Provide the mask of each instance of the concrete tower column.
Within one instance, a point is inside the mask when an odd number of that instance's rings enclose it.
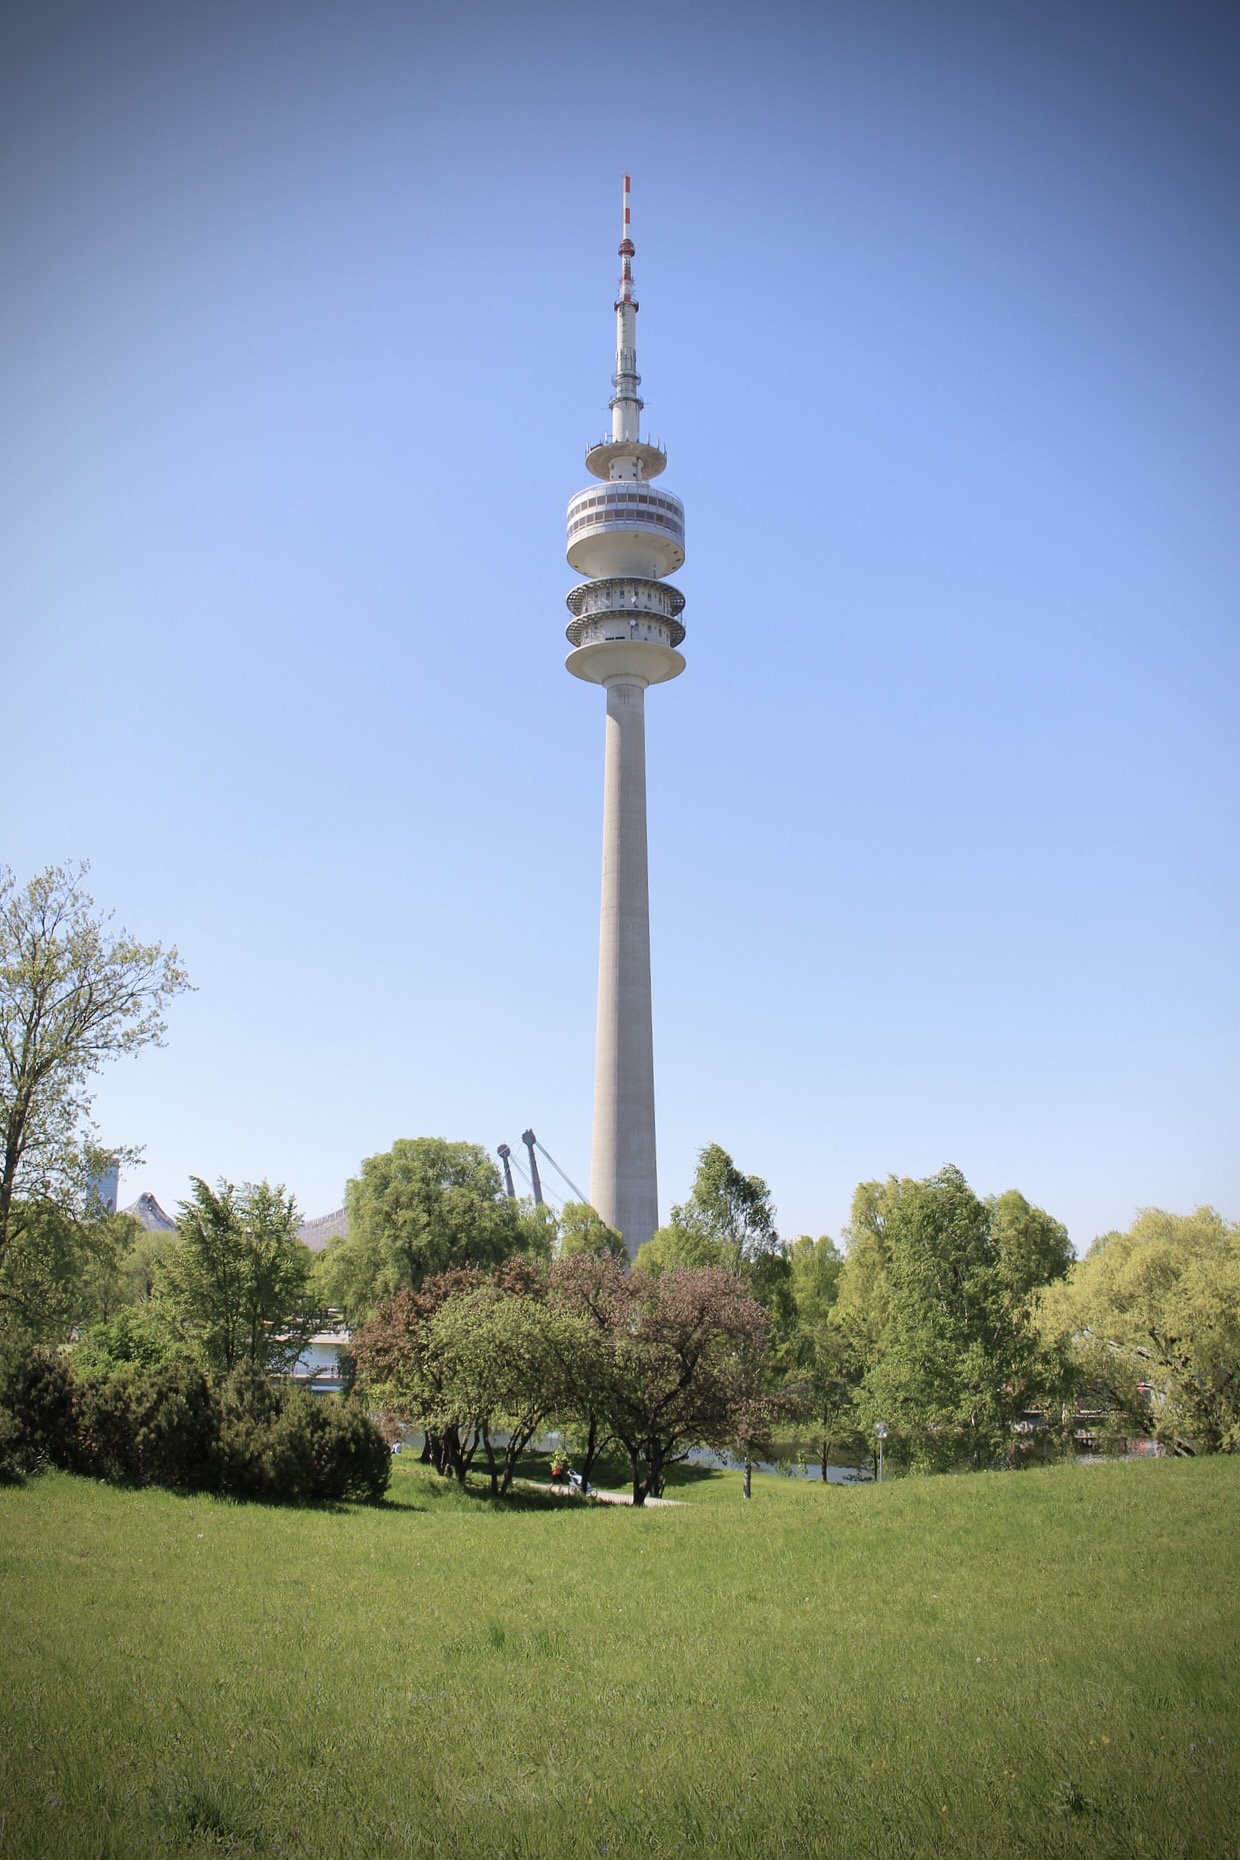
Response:
[[[591,1199],[601,1218],[624,1235],[630,1255],[654,1233],[658,1221],[649,922],[644,724],[645,684],[620,677],[607,682],[601,907]]]
[[[667,465],[662,446],[640,436],[635,303],[633,296],[629,177],[624,176],[620,287],[618,291],[611,435],[587,449],[586,467],[596,482],[569,499],[566,559],[586,580],[570,592],[567,668],[574,676],[607,689],[602,889],[591,1196],[596,1211],[623,1236],[631,1258],[658,1226],[650,961],[644,730],[645,689],[683,673],[684,597],[666,578],[684,562],[684,507],[676,495],[652,484]]]

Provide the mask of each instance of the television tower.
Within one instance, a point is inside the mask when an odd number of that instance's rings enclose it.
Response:
[[[651,997],[644,724],[644,690],[681,674],[684,596],[663,579],[684,561],[684,510],[678,497],[650,486],[667,464],[662,446],[641,438],[632,267],[634,248],[630,235],[630,177],[625,175],[610,436],[587,448],[586,467],[598,482],[570,499],[567,515],[567,558],[571,567],[589,578],[568,594],[570,652],[565,664],[573,675],[606,688],[603,844],[591,1199],[600,1216],[623,1235],[631,1258],[658,1225]]]

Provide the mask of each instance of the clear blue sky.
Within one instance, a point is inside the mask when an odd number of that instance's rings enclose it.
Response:
[[[199,991],[174,1007],[168,1045],[107,1072],[96,1103],[102,1137],[147,1146],[123,1198],[147,1186],[172,1208],[193,1174],[284,1180],[310,1215],[333,1208],[362,1157],[419,1133],[516,1144],[528,1123],[577,1182],[588,1181],[603,742],[603,696],[565,674],[563,508],[608,417],[620,173],[632,169],[642,392],[688,518],[686,675],[647,700],[661,1209],[687,1192],[699,1147],[716,1140],[771,1184],[783,1233],[839,1231],[858,1180],[957,1163],[982,1194],[1016,1187],[1065,1221],[1079,1247],[1146,1204],[1240,1212],[1237,1010],[1240,501],[1240,13],[1196,0],[829,0],[817,5],[314,3],[17,0],[0,38],[0,474],[3,768],[0,853],[19,873],[88,856],[94,894],[138,935],[178,943]]]

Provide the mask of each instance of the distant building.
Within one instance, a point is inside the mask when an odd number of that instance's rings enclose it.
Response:
[[[104,1213],[110,1215],[115,1213],[117,1209],[119,1186],[119,1164],[112,1162],[101,1167],[92,1178],[90,1184],[90,1195],[97,1199]]]
[[[298,1236],[309,1249],[315,1252],[322,1251],[334,1237],[348,1238],[348,1227],[346,1210],[342,1208],[334,1212],[304,1221],[297,1230]]]
[[[174,1231],[176,1224],[166,1213],[153,1195],[144,1191],[133,1204],[121,1211],[136,1220],[146,1231]]]

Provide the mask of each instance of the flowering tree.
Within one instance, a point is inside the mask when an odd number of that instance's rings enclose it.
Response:
[[[694,1445],[728,1446],[743,1410],[754,1398],[753,1358],[766,1348],[768,1316],[742,1279],[723,1266],[671,1267],[653,1276],[636,1270],[626,1275],[615,1261],[595,1257],[589,1268],[553,1281],[556,1295],[588,1318],[594,1329],[595,1350],[588,1359],[588,1413],[623,1446],[630,1462],[634,1505],[662,1494],[668,1466],[685,1458]]]

